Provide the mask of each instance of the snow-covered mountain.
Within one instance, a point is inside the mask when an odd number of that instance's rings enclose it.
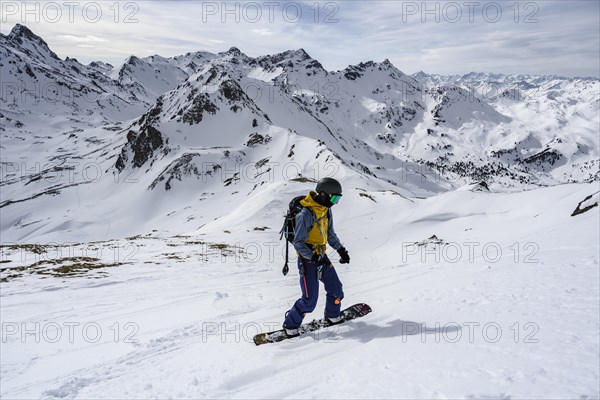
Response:
[[[65,114],[78,122],[87,121],[94,124],[113,123],[138,115],[142,108],[136,98],[118,82],[104,74],[109,71],[109,65],[102,63],[92,63],[88,66],[82,65],[75,59],[67,58],[62,60],[49,48],[44,40],[34,34],[26,26],[16,25],[8,35],[0,35],[0,48],[2,59],[1,69],[2,77],[2,112],[16,117],[7,121],[7,128],[19,123],[18,118],[31,122],[50,116]]]
[[[149,232],[158,224],[180,232],[197,229],[246,206],[247,198],[258,190],[270,190],[334,173],[348,181],[353,190],[392,190],[405,197],[427,197],[480,179],[499,189],[599,180],[598,132],[600,100],[598,79],[469,74],[459,77],[444,77],[419,73],[409,77],[388,61],[360,63],[340,71],[328,71],[302,49],[253,58],[234,48],[222,53],[192,52],[174,58],[130,56],[122,65],[112,66],[99,61],[86,66],[73,59],[60,60],[41,38],[22,25],[16,25],[9,35],[1,35],[3,95],[1,104],[2,132],[2,229],[4,237],[16,240],[82,235],[82,229],[95,239]],[[153,208],[141,210],[134,205],[149,201]],[[132,209],[114,206],[129,198]],[[491,87],[497,88],[493,96],[486,90]]]
[[[550,76],[507,75],[483,73],[471,73],[460,76],[429,75],[423,72],[412,75],[425,86],[431,88],[451,86],[465,90],[474,98],[480,99],[490,104],[501,114],[510,118],[513,123],[501,124],[488,131],[473,132],[487,148],[478,153],[476,157],[482,157],[488,166],[508,167],[512,176],[516,172],[521,180],[525,179],[519,172],[526,171],[535,175],[534,182],[549,183],[542,177],[550,174],[557,182],[590,181],[598,179],[598,164],[597,147],[600,85],[597,78],[569,78]],[[472,159],[473,165],[464,165],[459,161],[449,168],[464,174],[460,167],[466,167],[466,171],[471,171],[473,167],[482,164]],[[443,154],[434,162],[444,169],[447,160],[456,160],[455,154]],[[431,163],[433,159],[429,158],[425,161]]]

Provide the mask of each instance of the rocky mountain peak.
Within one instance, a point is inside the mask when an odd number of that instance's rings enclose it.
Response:
[[[129,65],[133,66],[140,65],[144,63],[141,59],[133,55],[132,55],[128,57],[125,62],[125,65]]]
[[[237,56],[241,56],[243,53],[236,47],[232,47],[225,53],[228,54]]]
[[[58,56],[52,51],[50,49],[46,42],[40,37],[34,34],[30,29],[25,26],[20,24],[16,24],[11,31],[6,37],[6,39],[21,47],[25,50],[31,50],[30,47],[32,46],[38,48],[38,52],[47,53],[51,57],[58,60]]]
[[[13,28],[9,34],[8,37],[12,39],[21,38],[27,38],[31,40],[42,40],[39,36],[35,35],[30,29],[23,25],[17,23]]]
[[[294,51],[291,51],[291,55],[292,54],[298,58],[301,61],[307,60],[313,58],[302,48],[299,49]]]

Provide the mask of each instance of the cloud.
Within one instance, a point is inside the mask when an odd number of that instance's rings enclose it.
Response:
[[[294,49],[303,48],[330,70],[341,69],[361,61],[390,59],[396,66],[407,73],[423,70],[427,72],[447,74],[481,71],[598,76],[600,72],[600,47],[599,30],[600,1],[489,2],[415,1],[309,1],[288,2],[206,2],[186,1],[119,3],[121,11],[115,21],[114,3],[98,2],[103,8],[102,19],[92,24],[75,11],[73,21],[68,20],[68,9],[63,12],[64,18],[57,22],[22,20],[19,14],[6,16],[0,28],[4,34],[17,22],[23,23],[46,40],[52,49],[63,58],[67,56],[89,61],[99,59],[115,64],[132,54],[142,57],[156,53],[168,57],[200,50],[219,52],[235,45],[251,57]],[[73,44],[97,45],[97,48]]]
[[[262,36],[269,36],[273,34],[270,30],[266,28],[261,28],[263,29],[253,29],[252,32],[256,33]]]
[[[105,42],[108,40],[94,36],[87,35],[87,36],[62,35],[61,35],[57,37],[72,41],[79,42]]]

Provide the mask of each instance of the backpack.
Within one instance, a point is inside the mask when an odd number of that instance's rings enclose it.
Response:
[[[307,196],[304,195],[302,196],[298,196],[292,199],[289,204],[287,212],[285,216],[283,225],[280,231],[280,240],[285,238],[286,244],[286,250],[285,263],[282,271],[283,275],[287,275],[289,269],[288,265],[289,255],[289,243],[293,242],[296,222],[296,217],[304,208],[299,202]]]

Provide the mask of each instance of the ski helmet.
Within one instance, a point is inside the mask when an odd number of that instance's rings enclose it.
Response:
[[[319,195],[322,191],[329,195],[342,195],[342,186],[338,181],[330,177],[326,177],[319,180],[315,190]]]

